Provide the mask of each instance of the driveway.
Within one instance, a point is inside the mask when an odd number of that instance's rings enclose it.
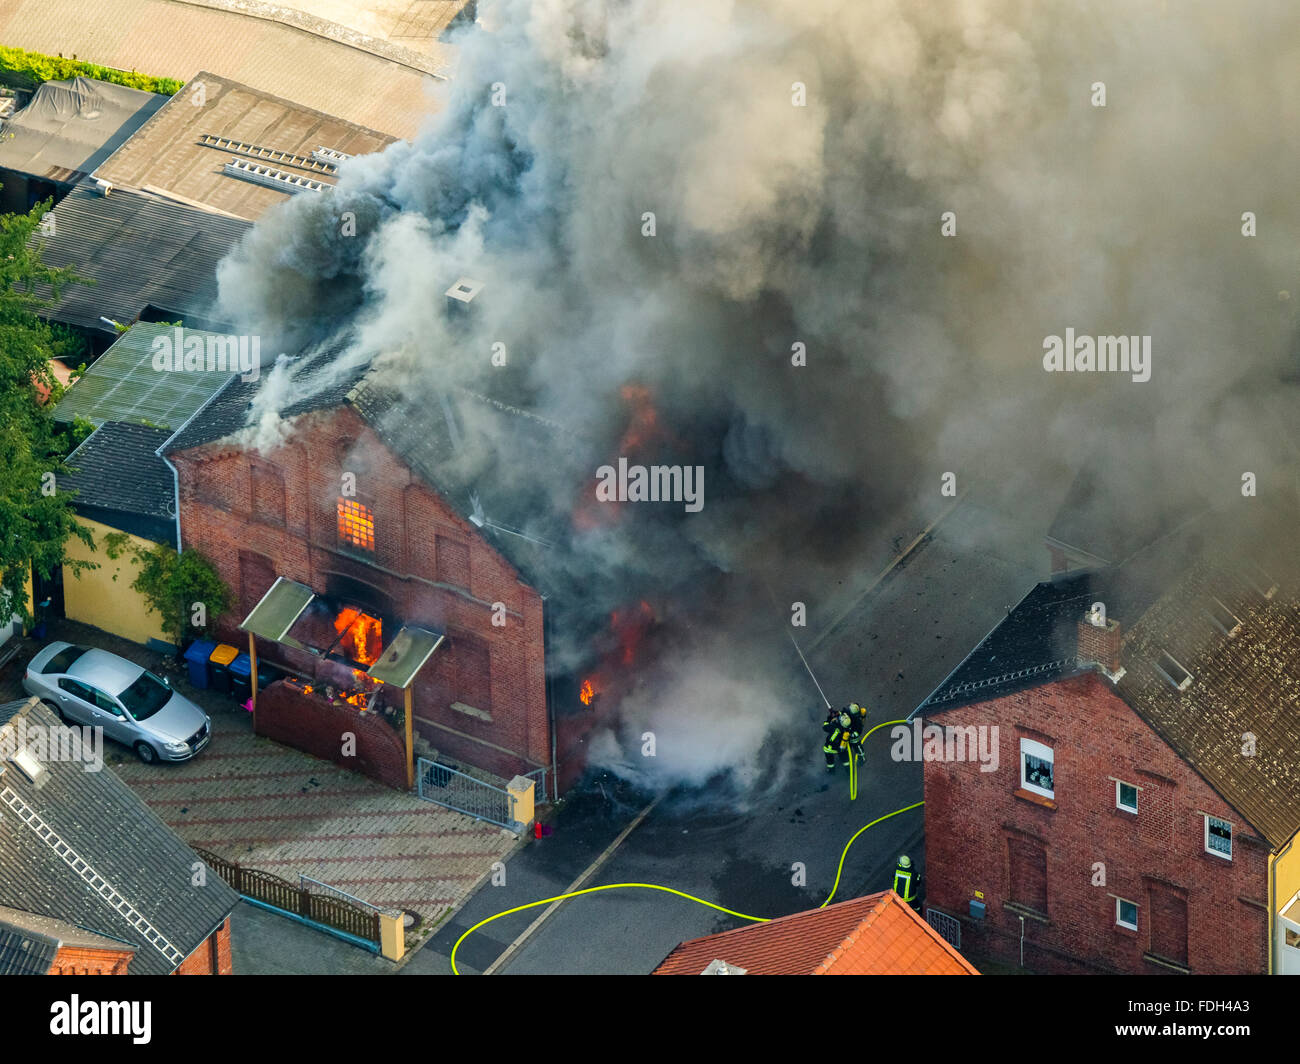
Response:
[[[296,883],[299,875],[307,875],[378,906],[419,912],[427,926],[463,899],[516,844],[511,833],[451,811],[253,734],[250,715],[227,696],[195,688],[173,674],[173,686],[208,711],[213,723],[213,741],[196,759],[180,764],[143,765],[126,748],[106,742],[105,761],[185,842],[245,866],[260,869]],[[52,622],[48,637],[99,647],[157,670],[160,656],[146,648],[80,623]],[[6,698],[25,697],[19,686],[21,670],[17,662],[6,670],[0,690]],[[33,643],[18,660],[24,663],[38,647]]]

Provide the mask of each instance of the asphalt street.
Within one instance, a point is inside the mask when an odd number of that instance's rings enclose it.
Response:
[[[816,687],[809,681],[809,702],[791,713],[806,715],[806,756],[800,752],[793,771],[743,808],[714,809],[698,794],[669,795],[584,886],[624,883],[660,883],[746,914],[771,918],[819,906],[830,892],[844,846],[864,823],[922,799],[920,765],[891,760],[888,727],[872,735],[856,801],[850,801],[846,774],[828,777],[823,768]],[[871,723],[905,718],[1048,569],[1042,535],[1058,500],[1038,498],[1035,512],[1008,515],[967,496],[903,562],[859,600],[822,611],[839,624],[801,637],[810,666],[834,704],[855,700],[869,707]],[[742,921],[668,893],[622,888],[566,901],[500,969],[505,974],[614,974],[650,972],[680,941],[742,925]],[[649,801],[609,777],[593,779],[557,816],[554,835],[525,845],[508,863],[504,885],[485,885],[407,966],[403,973],[447,973],[452,945],[473,923],[506,909],[561,893]],[[924,862],[922,808],[888,819],[865,832],[848,853],[835,901],[890,887],[895,859],[903,851]],[[466,939],[457,958],[462,972],[478,972],[490,965],[543,910],[539,907],[500,919]]]

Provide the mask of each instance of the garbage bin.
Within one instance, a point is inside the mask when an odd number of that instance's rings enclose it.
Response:
[[[185,652],[184,656],[188,666],[190,684],[197,688],[204,689],[209,688],[209,659],[216,646],[214,642],[206,640],[195,640]]]
[[[209,660],[209,681],[211,688],[223,694],[230,694],[232,685],[229,667],[239,653],[237,648],[229,644],[220,643],[212,650]]]
[[[231,685],[231,691],[237,701],[243,703],[251,697],[251,660],[248,653],[244,652],[237,655],[228,667]]]

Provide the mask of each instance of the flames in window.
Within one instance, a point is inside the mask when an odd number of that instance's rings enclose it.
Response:
[[[382,621],[349,606],[342,610],[334,621],[335,630],[340,634],[339,649],[351,660],[367,666],[377,661],[382,648]]]
[[[373,552],[375,548],[373,513],[369,508],[354,499],[339,498],[338,503],[338,535],[342,542]]]

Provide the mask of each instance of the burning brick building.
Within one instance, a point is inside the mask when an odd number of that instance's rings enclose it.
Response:
[[[304,586],[316,595],[283,642],[257,639],[257,659],[290,677],[263,689],[257,709],[257,731],[324,756],[337,758],[341,730],[357,731],[362,769],[400,786],[398,733],[375,712],[356,713],[361,706],[397,710],[402,697],[385,688],[377,700],[364,672],[403,626],[414,626],[445,637],[416,676],[412,691],[414,732],[439,753],[506,777],[553,766],[555,755],[546,670],[547,606],[545,596],[526,571],[542,544],[515,531],[506,521],[509,507],[527,505],[526,492],[493,492],[497,472],[474,459],[473,442],[480,432],[535,457],[556,446],[556,426],[516,409],[468,392],[449,392],[432,411],[387,387],[365,367],[343,368],[333,352],[304,359],[317,387],[311,395],[279,408],[286,432],[280,444],[256,448],[244,426],[259,385],[235,378],[167,443],[162,453],[176,469],[183,543],[210,557],[234,593],[234,606],[215,626],[226,642],[243,643],[238,627],[280,577]]]

